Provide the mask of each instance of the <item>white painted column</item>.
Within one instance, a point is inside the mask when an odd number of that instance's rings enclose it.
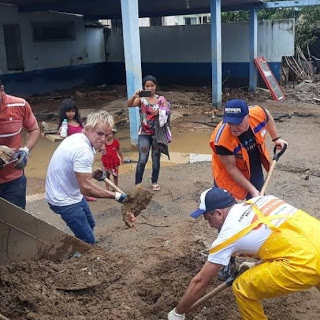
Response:
[[[131,97],[135,91],[142,88],[141,54],[140,49],[139,19],[138,8],[138,0],[121,0],[122,22],[123,28],[124,50],[126,74],[127,92],[128,97]],[[132,145],[137,145],[138,141],[138,131],[140,119],[138,107],[134,108],[129,108],[130,134],[130,140]]]
[[[222,64],[221,41],[221,0],[210,0],[211,18],[211,49],[212,71],[212,103],[213,107],[217,107],[221,106],[222,102]]]

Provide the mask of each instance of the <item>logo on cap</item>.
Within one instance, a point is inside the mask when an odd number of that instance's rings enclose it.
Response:
[[[224,116],[223,121],[224,123],[228,123],[238,125],[242,122],[243,118],[249,114],[249,111],[248,106],[245,101],[238,99],[233,99],[228,101],[227,100],[224,110]]]
[[[228,113],[230,113],[237,114],[242,112],[242,109],[240,108],[225,108],[225,112]]]

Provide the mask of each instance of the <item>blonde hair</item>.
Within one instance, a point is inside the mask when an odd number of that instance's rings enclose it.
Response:
[[[104,110],[99,110],[90,113],[87,118],[85,126],[85,129],[92,128],[94,129],[97,125],[99,123],[105,124],[111,127],[112,130],[114,126],[115,125],[113,116],[111,114]]]

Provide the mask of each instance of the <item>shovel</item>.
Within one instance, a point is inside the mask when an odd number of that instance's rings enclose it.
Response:
[[[239,273],[239,269],[235,270],[227,280],[214,289],[209,292],[201,298],[194,303],[191,307],[189,311],[189,312],[197,308],[205,302],[215,296],[222,291],[227,288],[231,286],[238,275]]]
[[[122,209],[123,220],[128,227],[136,229],[135,228],[134,222],[135,220],[134,214],[129,211],[126,207],[126,199],[123,204]],[[125,192],[123,191],[117,186],[109,179],[105,177],[103,181],[109,186],[114,189],[114,190],[123,194],[125,194]]]
[[[123,203],[122,210],[123,220],[128,227],[136,229],[134,223],[137,217],[141,212],[141,211],[145,209],[150,202],[154,193],[148,190],[143,188],[143,187],[139,185],[135,186],[127,196],[127,199]],[[104,182],[118,192],[125,193],[118,187],[108,178],[104,178]]]
[[[275,167],[277,162],[286,150],[287,148],[287,144],[284,144],[284,146],[282,150],[280,150],[277,154],[277,148],[275,145],[273,152],[273,156],[271,165],[264,183],[262,188],[260,192],[260,195],[263,196],[269,183],[270,179]]]
[[[112,188],[118,192],[122,193],[124,194],[125,192],[123,191],[117,186],[109,179],[108,178],[104,178],[104,182],[110,186]]]

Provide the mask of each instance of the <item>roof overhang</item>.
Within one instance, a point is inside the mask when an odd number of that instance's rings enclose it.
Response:
[[[93,17],[98,19],[121,18],[121,1],[119,0],[62,0],[0,0],[0,3],[9,4],[17,6],[19,10],[24,12],[41,11],[55,11],[69,13],[80,14],[89,17]],[[143,17],[162,16],[181,15],[201,13],[206,13],[210,12],[210,0],[139,0],[139,16]],[[263,0],[221,0],[223,11],[228,11],[246,9],[254,7],[258,7],[263,4]]]

